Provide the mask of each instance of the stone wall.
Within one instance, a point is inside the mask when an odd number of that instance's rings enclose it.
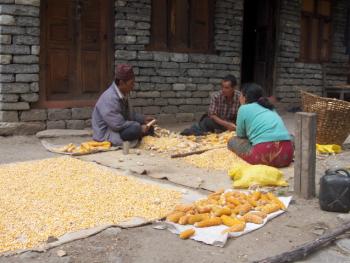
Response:
[[[168,120],[191,121],[198,118],[202,113],[207,111],[210,93],[219,89],[221,78],[230,73],[239,78],[240,74],[240,63],[242,30],[243,0],[217,0],[215,10],[214,42],[215,54],[190,54],[147,51],[147,45],[150,41],[151,15],[151,0],[120,0],[116,2],[115,45],[115,63],[129,63],[133,65],[136,73],[136,85],[132,101],[135,110],[147,114],[156,115],[162,120]]]
[[[276,96],[280,97],[284,103],[299,104],[299,89],[312,92],[319,95],[322,95],[325,87],[331,87],[338,84],[345,84],[347,80],[346,72],[349,66],[348,64],[349,56],[345,54],[344,37],[346,18],[346,0],[340,0],[334,1],[333,20],[332,50],[330,63],[321,64],[305,63],[298,62],[300,52],[300,30],[301,4],[301,0],[283,0],[281,3],[280,40],[276,68],[277,71],[275,92]]]

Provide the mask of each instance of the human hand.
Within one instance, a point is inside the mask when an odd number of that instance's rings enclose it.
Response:
[[[150,116],[145,116],[145,124],[146,124],[155,119],[156,118],[154,118]]]
[[[144,124],[145,125],[141,125],[142,133],[145,134],[147,133],[150,127]]]
[[[236,129],[236,125],[232,123],[229,123],[227,128],[228,128],[229,131],[235,131]]]

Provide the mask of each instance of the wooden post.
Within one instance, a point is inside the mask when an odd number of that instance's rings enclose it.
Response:
[[[316,113],[297,112],[296,115],[295,150],[294,182],[294,190],[297,195],[303,198],[308,199],[315,197],[315,174],[316,152]]]

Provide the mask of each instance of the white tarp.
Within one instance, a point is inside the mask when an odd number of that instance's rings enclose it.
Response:
[[[179,234],[183,231],[190,229],[195,229],[195,234],[190,238],[194,240],[203,242],[207,244],[222,247],[226,244],[227,239],[230,237],[238,237],[260,228],[264,226],[268,221],[284,213],[286,211],[280,210],[270,214],[264,219],[264,223],[262,224],[247,223],[244,231],[240,232],[228,233],[222,234],[223,231],[229,227],[222,225],[203,228],[197,228],[192,225],[182,225],[165,221],[164,223],[167,227],[172,233]],[[278,197],[283,202],[286,207],[288,207],[292,197]]]

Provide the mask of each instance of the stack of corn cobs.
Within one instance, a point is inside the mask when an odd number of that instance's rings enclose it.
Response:
[[[228,227],[222,233],[238,232],[245,231],[246,223],[263,224],[265,217],[269,214],[277,211],[286,209],[285,205],[272,192],[264,193],[259,191],[255,191],[248,194],[236,191],[227,191],[221,190],[211,194],[205,199],[201,199],[191,204],[185,204],[177,205],[174,210],[166,218],[167,221],[184,225],[193,225],[198,228],[209,227],[219,225],[225,225]],[[187,239],[195,234],[195,229],[189,229],[180,233],[180,238]]]

